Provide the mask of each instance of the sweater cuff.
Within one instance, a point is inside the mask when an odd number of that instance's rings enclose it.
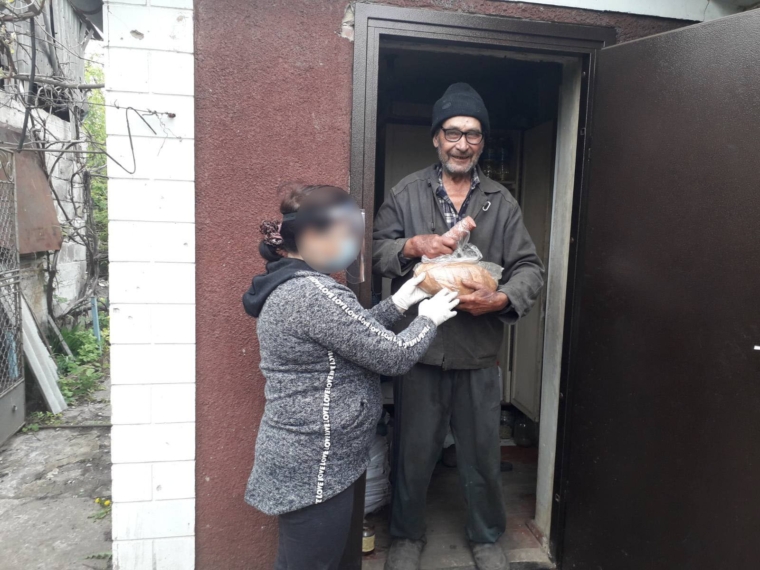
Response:
[[[394,271],[397,275],[402,276],[406,274],[411,270],[415,263],[415,259],[406,258],[403,254],[403,250],[409,238],[400,238],[395,240],[394,245],[394,249],[396,253],[394,261]]]
[[[403,245],[402,250],[398,255],[400,271],[402,275],[409,271],[414,265],[416,260],[405,257],[403,253]]]
[[[508,299],[507,305],[500,311],[497,314],[501,320],[507,324],[513,324],[518,321],[520,317],[524,314],[521,309],[518,292],[514,286],[510,287],[509,282],[498,287],[497,291],[501,292],[507,295]]]
[[[434,329],[438,327],[437,326],[433,320],[426,316],[421,316],[419,315],[415,317],[415,320],[420,320],[425,322],[426,324]]]

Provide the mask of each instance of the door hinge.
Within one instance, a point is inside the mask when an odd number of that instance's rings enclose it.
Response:
[[[559,493],[558,493],[554,495],[554,498],[555,502],[559,503],[561,498]]]
[[[586,134],[586,129],[585,127],[580,129],[580,136],[585,136]]]

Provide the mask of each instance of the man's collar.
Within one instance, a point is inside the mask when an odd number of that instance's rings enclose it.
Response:
[[[471,177],[470,191],[474,190],[480,186],[480,180],[479,167],[477,164],[470,173]],[[442,164],[439,162],[434,165],[435,173],[437,177],[438,181],[438,188],[443,187],[443,169]]]

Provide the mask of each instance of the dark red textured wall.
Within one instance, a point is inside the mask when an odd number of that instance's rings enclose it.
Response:
[[[353,44],[337,35],[347,0],[196,0],[196,56],[197,328],[197,569],[202,570],[254,570],[270,568],[276,549],[276,521],[243,504],[243,493],[252,462],[257,428],[264,407],[264,380],[258,368],[258,350],[254,321],[244,314],[240,299],[251,278],[264,267],[257,253],[259,221],[277,216],[276,186],[283,181],[298,180],[348,186],[350,119]],[[680,21],[489,0],[385,0],[382,4],[412,7],[422,7],[559,22],[616,27],[621,42],[683,26]]]

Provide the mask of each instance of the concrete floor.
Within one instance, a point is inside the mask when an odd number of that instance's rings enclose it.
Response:
[[[93,501],[97,497],[110,497],[110,431],[107,427],[42,429],[33,433],[17,433],[0,448],[0,534],[2,542],[1,570],[103,570],[111,566],[108,560],[87,558],[111,552],[111,526],[110,515],[101,520],[89,518],[102,509]],[[94,396],[98,401],[67,410],[61,423],[68,425],[96,422],[106,424],[110,421],[110,406],[108,402],[108,386]]]
[[[422,570],[475,570],[474,564],[464,531],[466,519],[466,507],[459,483],[457,470],[439,464],[433,476],[428,496],[427,520],[428,526],[426,547],[423,553],[421,564]],[[514,471],[502,473],[504,498],[507,514],[507,530],[500,543],[511,563],[511,570],[529,570],[555,568],[526,524],[534,517],[535,503],[537,455],[536,449],[504,448],[503,457],[513,463]],[[388,509],[386,508],[368,517],[368,522],[374,524],[376,532],[376,553],[364,558],[361,570],[382,570],[390,540],[387,525]]]

